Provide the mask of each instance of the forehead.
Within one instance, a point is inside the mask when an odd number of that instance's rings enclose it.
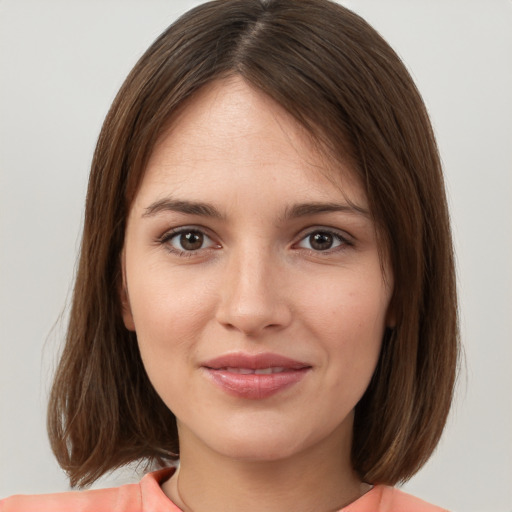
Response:
[[[234,194],[236,188],[250,186],[255,194],[259,192],[271,197],[272,191],[270,186],[306,196],[313,195],[316,200],[335,200],[341,196],[364,206],[366,202],[364,191],[349,164],[329,156],[311,134],[270,97],[250,86],[238,76],[213,82],[203,88],[183,104],[157,142],[148,162],[138,195],[165,193],[180,191],[194,195],[209,189],[212,193],[222,185]]]

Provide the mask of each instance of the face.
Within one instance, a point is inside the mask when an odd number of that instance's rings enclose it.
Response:
[[[124,288],[123,293],[125,327],[136,331],[142,359],[153,386],[177,418],[181,450],[193,445],[229,457],[251,460],[273,460],[299,454],[316,446],[336,446],[340,439],[350,440],[354,407],[366,390],[378,360],[392,289],[392,275],[383,275],[374,225],[369,214],[365,193],[348,167],[328,160],[317,152],[306,133],[281,107],[240,80],[234,78],[210,84],[193,97],[155,147],[129,215],[123,256]]]

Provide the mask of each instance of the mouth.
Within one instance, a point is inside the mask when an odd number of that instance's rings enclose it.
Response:
[[[252,400],[261,400],[276,394],[300,382],[313,367],[309,364],[291,359],[280,355],[268,353],[253,355],[241,353],[234,353],[225,355],[206,362],[201,365],[206,374],[214,384],[229,395]]]
[[[219,368],[216,370],[232,373],[247,375],[255,374],[256,375],[266,375],[285,372],[290,369],[283,367],[273,367],[253,369],[249,368],[225,367],[223,368]]]

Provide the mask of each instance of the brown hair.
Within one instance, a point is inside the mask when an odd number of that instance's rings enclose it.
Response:
[[[178,107],[203,85],[223,77],[237,74],[280,104],[339,158],[345,158],[349,149],[354,169],[363,184],[379,233],[389,252],[394,278],[393,308],[397,326],[385,334],[381,356],[371,384],[356,408],[352,457],[353,466],[366,482],[393,484],[411,477],[431,455],[443,430],[452,399],[458,352],[457,304],[450,227],[439,156],[428,116],[418,91],[400,59],[374,29],[351,11],[327,0],[218,0],[194,8],[169,27],[142,56],[121,88],[105,120],[94,155],[87,196],[84,231],[66,343],[49,400],[48,426],[52,447],[61,466],[69,473],[71,485],[87,485],[109,470],[135,460],[144,459],[161,463],[178,458],[179,448],[175,418],[150,385],[140,357],[135,334],[124,328],[119,297],[120,261],[127,215],[154,144]]]

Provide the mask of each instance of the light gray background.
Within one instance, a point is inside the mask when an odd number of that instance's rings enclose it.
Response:
[[[45,0],[0,0],[0,495],[66,490],[67,482],[50,453],[45,430],[45,409],[50,378],[65,327],[65,313],[79,241],[88,169],[100,125],[120,84],[141,53],[176,16],[199,2],[183,0]],[[461,304],[461,322],[467,369],[461,375],[456,403],[440,447],[427,465],[405,488],[410,492],[459,512],[510,512],[512,508],[512,320],[512,2],[508,0],[357,0],[342,2],[364,16],[396,49],[412,72],[430,111],[444,163],[456,243]],[[132,472],[124,471],[103,479],[99,487],[134,480]],[[63,319],[51,330],[63,311]]]

